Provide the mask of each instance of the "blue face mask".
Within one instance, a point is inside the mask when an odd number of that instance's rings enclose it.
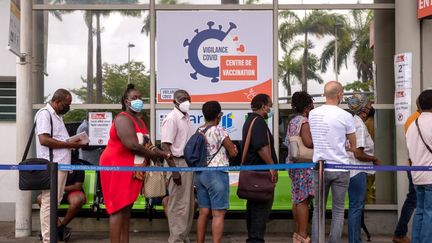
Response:
[[[135,99],[137,100],[132,100],[131,103],[130,107],[134,112],[138,112],[137,113],[142,111],[143,109],[144,104],[142,100],[140,99]]]

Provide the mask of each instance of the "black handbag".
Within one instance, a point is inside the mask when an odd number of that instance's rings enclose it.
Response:
[[[45,159],[41,158],[31,158],[27,159],[28,154],[35,130],[36,124],[36,120],[35,122],[28,140],[24,154],[22,158],[22,162],[19,163],[19,165],[47,165],[47,170],[19,170],[19,190],[45,190],[50,189],[50,175],[49,166],[53,158],[53,149],[49,147],[49,154],[50,160]],[[50,120],[51,130],[50,137],[54,136],[53,135],[53,124],[51,114],[50,115]]]
[[[274,195],[275,183],[272,182],[272,174],[268,171],[248,171],[240,171],[239,177],[239,181],[237,190],[237,194],[239,198],[244,199],[261,202],[266,202],[272,200]],[[251,134],[252,127],[256,119],[255,117],[251,123],[248,130],[242,156],[241,165],[244,163],[248,149],[250,144]],[[269,142],[270,145],[270,139]]]

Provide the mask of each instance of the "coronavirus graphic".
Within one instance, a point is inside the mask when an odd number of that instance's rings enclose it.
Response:
[[[229,35],[230,31],[237,28],[235,24],[229,21],[229,28],[225,31],[222,30],[222,25],[219,25],[217,30],[212,27],[216,24],[212,21],[207,22],[208,29],[200,31],[196,28],[195,31],[196,35],[189,41],[189,39],[184,39],[183,46],[188,48],[188,58],[184,61],[190,64],[194,71],[194,72],[189,74],[192,79],[197,80],[197,75],[199,74],[203,76],[211,78],[211,82],[218,82],[220,69],[218,61],[221,54],[228,54],[232,49],[230,46],[234,45],[238,40],[237,35],[234,39],[229,39],[228,45],[225,40]],[[210,43],[220,43],[220,45],[212,46],[203,46],[203,42]],[[242,45],[238,48],[234,48],[234,51],[244,52],[244,45]],[[207,52],[205,51],[213,53],[212,54],[200,55],[200,52]],[[204,64],[202,60],[206,60],[209,64]],[[217,63],[217,65],[211,66],[210,63]]]

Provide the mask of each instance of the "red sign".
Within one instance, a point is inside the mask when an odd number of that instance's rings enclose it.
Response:
[[[432,16],[432,0],[418,0],[418,19],[422,19],[423,18]]]
[[[257,80],[257,56],[220,56],[220,80],[246,80],[248,81]]]
[[[104,112],[102,113],[91,113],[91,118],[94,119],[104,119],[106,118],[106,114]]]
[[[403,91],[396,91],[395,93],[395,97],[398,98],[402,98],[406,96],[405,91],[401,90]]]

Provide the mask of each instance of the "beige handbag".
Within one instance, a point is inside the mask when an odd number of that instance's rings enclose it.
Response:
[[[289,157],[291,161],[298,162],[311,162],[313,157],[313,149],[308,148],[304,145],[301,137],[299,136],[290,136],[289,139]]]
[[[148,171],[145,173],[145,177],[142,191],[142,195],[146,198],[151,198],[162,197],[166,195],[166,178],[164,172],[160,171]],[[150,167],[157,167],[153,161],[154,160],[150,160]]]

